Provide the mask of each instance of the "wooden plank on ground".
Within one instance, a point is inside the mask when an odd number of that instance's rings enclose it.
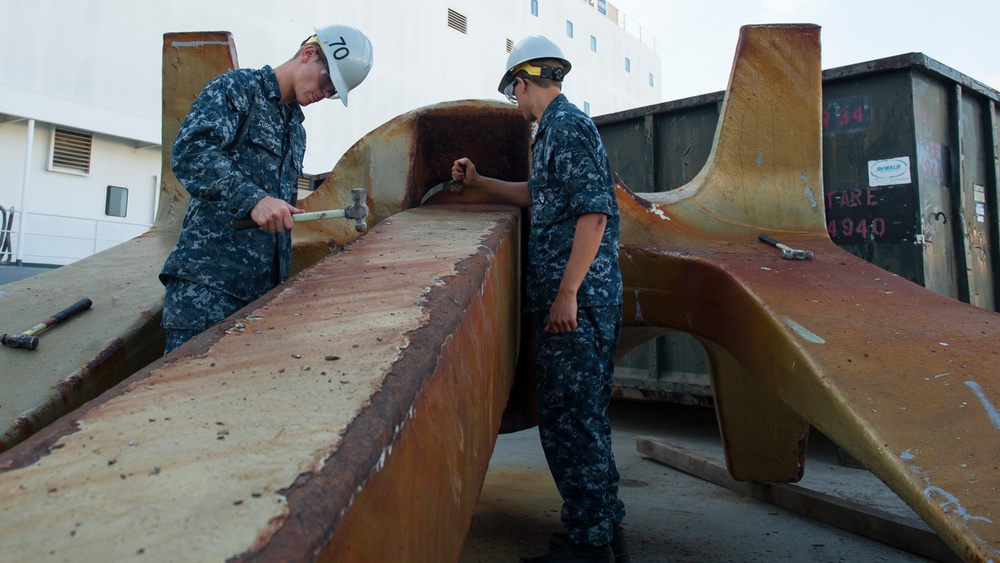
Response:
[[[706,456],[656,438],[639,436],[636,440],[637,451],[661,463],[720,486],[800,515],[927,558],[948,563],[962,561],[923,521],[903,517],[884,511],[793,484],[772,484],[738,481],[732,478],[724,466]]]

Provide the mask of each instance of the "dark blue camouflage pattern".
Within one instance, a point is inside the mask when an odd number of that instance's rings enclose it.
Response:
[[[618,497],[619,474],[614,460],[608,412],[621,324],[622,282],[618,260],[620,220],[609,160],[593,121],[562,95],[558,95],[549,105],[541,117],[532,145],[532,168],[528,184],[532,201],[526,277],[527,311],[534,313],[539,433],[551,472],[564,502],[560,518],[574,544],[608,545],[615,529],[625,516],[624,505]],[[577,294],[577,328],[569,333],[555,333],[544,330],[549,310],[555,299],[572,249],[578,216],[597,212],[609,216],[597,255]]]
[[[216,291],[200,284],[176,278],[169,278],[165,293],[162,325],[166,330],[166,342],[164,354],[168,353],[188,340],[233,314],[248,304],[223,292]]]
[[[622,301],[622,280],[618,261],[620,221],[612,174],[606,151],[595,126],[590,118],[560,94],[547,107],[540,120],[532,145],[531,174],[528,184],[532,201],[529,240],[529,252],[525,278],[527,312],[547,311],[554,301],[571,251],[578,215],[596,212],[608,215],[605,232],[598,252],[587,275],[577,293],[578,307],[620,305]]]
[[[297,179],[301,174],[306,142],[303,111],[297,103],[287,105],[282,102],[278,82],[271,67],[233,70],[211,81],[194,102],[178,133],[171,155],[172,171],[191,196],[177,244],[162,268],[160,278],[165,286],[171,277],[192,281],[246,302],[257,299],[287,277],[291,256],[291,233],[270,234],[258,228],[235,232],[231,224],[233,219],[247,217],[251,208],[268,195],[295,205],[297,201]]]
[[[538,424],[542,446],[552,475],[563,500],[561,520],[574,544],[603,545],[610,543],[615,525],[620,524],[625,515],[624,505],[618,497],[619,474],[612,449],[610,424],[607,411],[611,396],[615,363],[621,327],[621,306],[580,308],[577,329],[566,334],[545,331],[545,314],[535,314],[538,410]]]

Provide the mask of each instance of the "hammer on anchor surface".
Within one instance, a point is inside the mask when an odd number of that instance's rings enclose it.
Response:
[[[292,214],[293,221],[299,222],[335,218],[355,219],[355,227],[358,232],[364,232],[367,228],[366,219],[369,213],[369,209],[366,204],[366,188],[353,188],[352,193],[353,203],[343,209],[339,209]],[[260,227],[256,222],[249,218],[234,219],[232,224],[234,229],[238,231]]]
[[[83,311],[91,307],[92,301],[88,298],[84,298],[69,307],[55,314],[41,323],[20,334],[4,334],[0,335],[0,343],[8,347],[32,350],[37,348],[39,341],[37,335],[59,322],[63,321],[73,315]]]
[[[782,258],[792,260],[800,260],[811,259],[813,256],[813,251],[793,249],[783,244],[764,234],[760,234],[758,238],[761,241],[776,247],[782,251]]]

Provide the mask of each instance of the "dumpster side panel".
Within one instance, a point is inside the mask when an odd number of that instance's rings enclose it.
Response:
[[[989,231],[994,242],[991,246],[991,255],[994,271],[1000,264],[1000,152],[997,147],[1000,143],[1000,131],[998,127],[997,102],[991,99],[986,105],[987,109],[986,118],[986,139],[989,143],[986,152],[985,162],[987,178],[987,203]],[[1000,275],[992,275],[995,311],[1000,309],[996,307],[997,295],[1000,295]]]
[[[919,224],[917,177],[912,172],[915,151],[913,105],[908,71],[879,75],[863,80],[848,80],[825,84],[823,108],[824,192],[828,232],[835,243],[858,256],[919,284],[925,282],[918,240]],[[906,171],[893,177],[878,171],[885,167]]]
[[[914,106],[917,146],[917,178],[921,187],[920,196],[921,246],[923,250],[923,285],[937,293],[958,299],[959,274],[956,265],[955,244],[952,227],[954,216],[951,193],[949,186],[953,185],[952,158],[953,151],[949,123],[949,92],[945,85],[917,72],[913,77]]]
[[[658,148],[656,161],[657,183],[651,191],[669,191],[680,187],[692,180],[702,169],[710,154],[719,119],[720,107],[718,103],[711,103],[688,108],[675,114],[655,115],[655,141]]]
[[[652,191],[647,180],[653,169],[647,158],[646,148],[649,141],[646,135],[645,116],[635,116],[627,120],[610,124],[599,131],[607,151],[612,168],[618,173],[626,185],[634,191],[641,192]]]
[[[709,156],[717,127],[722,97],[721,93],[702,97],[681,103],[660,104],[643,110],[618,114],[613,118],[596,118],[602,140],[607,150],[611,166],[631,190],[638,193],[667,191],[681,187],[692,179],[701,170]]]
[[[969,303],[988,310],[995,310],[995,300],[993,291],[991,245],[987,196],[988,183],[987,170],[987,118],[988,107],[984,110],[982,98],[963,94],[959,105],[961,113],[961,148],[962,162],[960,199],[962,223],[964,231],[969,294]]]
[[[709,373],[709,359],[705,348],[691,334],[681,331],[673,331],[649,340],[628,353],[616,363],[615,396],[622,398],[656,400],[680,404],[711,406],[712,389]]]

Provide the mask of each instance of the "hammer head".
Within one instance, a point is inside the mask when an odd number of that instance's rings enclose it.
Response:
[[[39,341],[38,336],[23,334],[6,334],[0,335],[0,343],[11,348],[15,348],[33,350],[37,348]]]
[[[813,255],[812,251],[802,250],[787,248],[782,248],[782,256],[784,259],[795,260],[800,260],[811,259]]]
[[[354,219],[356,223],[356,230],[363,233],[367,228],[366,219],[369,213],[369,209],[366,204],[366,197],[367,193],[365,188],[353,188],[352,193],[353,204],[344,209],[344,213],[345,218]]]

